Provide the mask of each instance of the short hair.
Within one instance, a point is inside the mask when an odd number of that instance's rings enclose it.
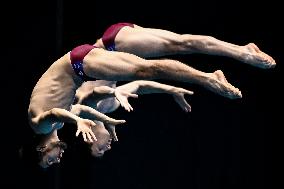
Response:
[[[37,154],[37,158],[38,162],[41,162],[45,154],[51,150],[56,147],[58,147],[65,150],[66,148],[67,150],[67,144],[65,142],[61,141],[57,141],[55,142],[51,142],[49,145],[39,146],[36,147]]]

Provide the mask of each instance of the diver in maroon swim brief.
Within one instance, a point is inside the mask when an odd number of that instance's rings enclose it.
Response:
[[[117,34],[121,29],[122,28],[126,26],[134,27],[134,24],[130,23],[116,23],[118,24],[114,24],[109,27],[104,33],[102,37],[102,40],[104,45],[106,49],[110,51],[114,51],[116,50],[115,47],[115,41],[114,41]]]
[[[71,63],[72,67],[76,74],[77,75],[84,81],[93,81],[97,79],[93,78],[92,78],[88,76],[84,73],[83,66],[83,61],[84,57],[93,49],[98,47],[92,45],[86,44],[75,47],[70,53],[70,55]]]

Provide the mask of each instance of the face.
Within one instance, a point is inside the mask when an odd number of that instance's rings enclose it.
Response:
[[[94,134],[96,135],[97,141],[95,141],[91,144],[90,149],[91,147],[91,152],[92,156],[96,157],[100,157],[104,155],[105,152],[111,149],[111,142],[112,140],[108,131],[104,128],[96,128],[96,130],[94,130]]]
[[[64,152],[64,149],[66,149],[66,146],[58,145],[52,145],[48,147],[47,148],[43,153],[45,153],[44,154],[41,159],[40,163],[39,163],[41,167],[46,168],[56,163],[60,163],[60,159],[61,159]]]

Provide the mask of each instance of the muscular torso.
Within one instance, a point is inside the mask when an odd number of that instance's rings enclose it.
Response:
[[[53,108],[60,108],[70,110],[70,107],[74,99],[76,89],[78,88],[76,81],[74,78],[74,74],[70,62],[69,53],[58,60],[52,64],[48,70],[44,73],[35,86],[31,95],[29,109],[28,111],[30,120],[37,117],[44,112],[52,109]]]

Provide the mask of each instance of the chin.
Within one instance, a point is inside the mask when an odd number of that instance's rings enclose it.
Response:
[[[102,158],[104,154],[92,153],[92,156],[96,158]]]

